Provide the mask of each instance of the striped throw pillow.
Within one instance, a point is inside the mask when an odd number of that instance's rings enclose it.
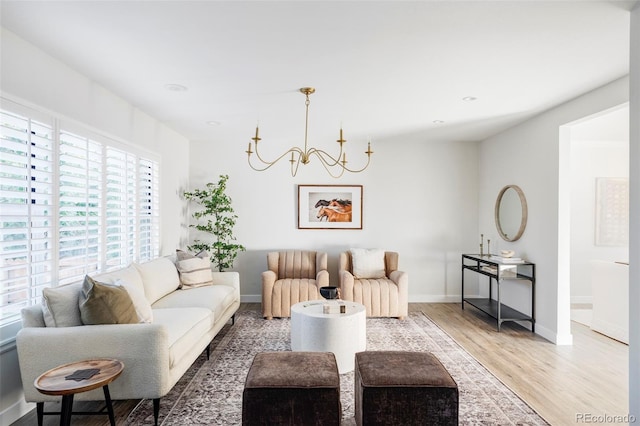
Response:
[[[179,273],[181,283],[180,288],[192,288],[210,285],[213,284],[210,258],[207,252],[203,251],[195,255],[181,250],[176,250],[176,266]]]

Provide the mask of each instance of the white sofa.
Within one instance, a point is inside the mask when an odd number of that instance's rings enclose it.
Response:
[[[165,257],[141,264],[134,264],[121,270],[91,277],[102,283],[113,283],[121,279],[142,289],[150,305],[153,318],[151,323],[96,325],[82,325],[78,303],[82,282],[56,288],[65,295],[56,302],[69,305],[57,313],[64,316],[57,322],[67,326],[47,326],[43,312],[48,312],[39,305],[22,309],[23,327],[17,335],[17,349],[26,402],[38,402],[40,411],[45,401],[59,401],[59,397],[47,396],[39,393],[33,384],[35,379],[45,371],[62,364],[92,358],[117,358],[125,364],[123,374],[108,386],[112,399],[153,399],[155,420],[157,425],[160,399],[165,396],[203,351],[208,350],[210,342],[228,321],[233,318],[240,304],[239,276],[237,272],[213,272],[213,285],[179,290],[180,278],[174,263],[170,258]],[[102,389],[76,394],[74,400],[104,400]]]

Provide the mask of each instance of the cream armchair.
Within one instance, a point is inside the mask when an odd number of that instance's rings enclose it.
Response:
[[[264,318],[269,319],[276,317],[290,317],[290,308],[293,304],[304,301],[323,299],[319,292],[319,287],[329,286],[329,274],[327,270],[327,254],[322,252],[293,250],[289,251],[271,252],[267,254],[267,264],[268,270],[262,273],[262,312]]]
[[[403,320],[408,314],[408,276],[406,272],[398,271],[398,253],[387,251],[379,254],[379,266],[370,268],[358,268],[354,275],[354,260],[353,251],[349,251],[339,254],[339,279],[342,299],[363,304],[366,308],[367,317],[396,317]],[[369,269],[368,273],[363,271]]]

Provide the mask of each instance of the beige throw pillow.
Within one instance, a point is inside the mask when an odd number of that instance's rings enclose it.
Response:
[[[90,276],[86,276],[82,288],[79,299],[79,305],[82,322],[86,325],[107,324],[131,324],[139,322],[139,318],[132,301],[126,288],[119,286],[103,284],[93,280]]]
[[[176,266],[180,276],[181,288],[192,288],[210,285],[212,285],[213,281],[210,258],[206,251],[202,251],[196,255],[180,250],[176,250]]]
[[[385,251],[381,249],[364,249],[354,248],[350,250],[352,261],[353,277],[365,279],[374,279],[386,277],[385,264]]]

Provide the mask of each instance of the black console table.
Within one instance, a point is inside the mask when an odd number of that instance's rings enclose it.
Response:
[[[531,321],[531,331],[535,333],[535,264],[525,261],[521,263],[510,263],[492,259],[491,255],[462,254],[462,310],[465,302],[488,314],[497,321],[498,332],[503,321]],[[531,316],[522,313],[505,305],[500,302],[500,286],[512,280],[525,280],[531,283]],[[489,298],[465,297],[464,288],[464,282],[465,270],[469,270],[489,277]],[[497,284],[497,293],[495,301],[492,296],[492,283],[494,279]]]

